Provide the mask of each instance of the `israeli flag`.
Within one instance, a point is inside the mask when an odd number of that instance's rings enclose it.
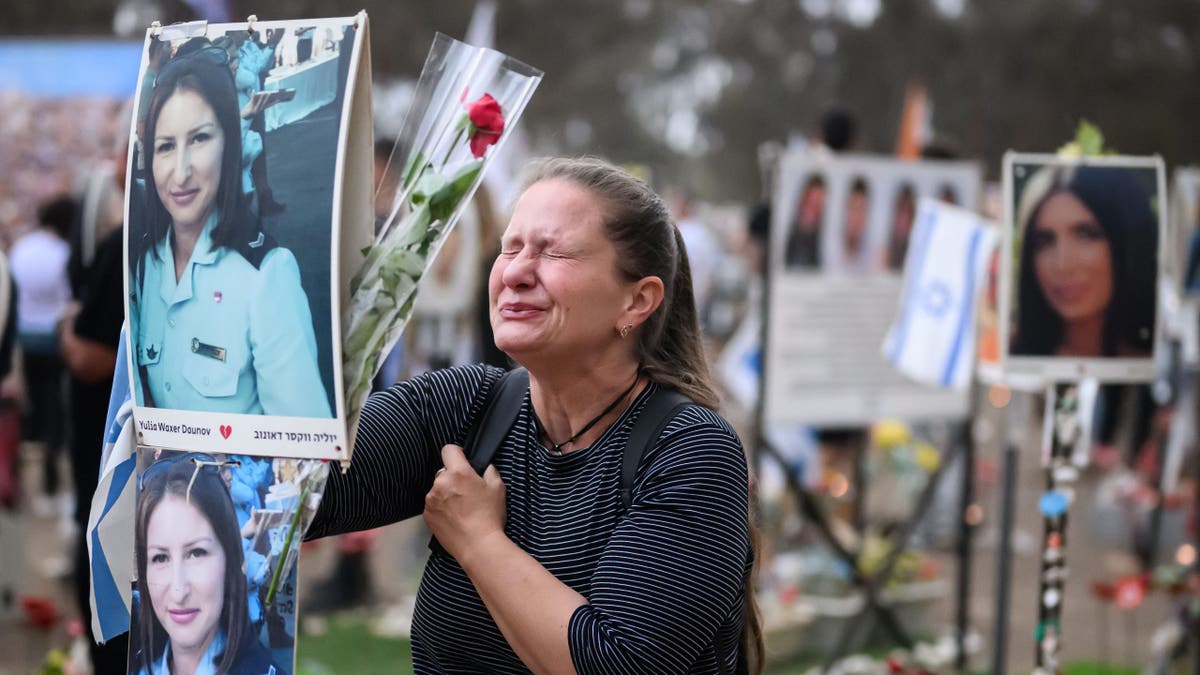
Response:
[[[103,643],[129,630],[131,597],[132,592],[136,485],[134,477],[136,458],[130,386],[126,364],[126,330],[122,327],[102,449],[101,472],[97,489],[92,499],[87,531],[87,542],[91,575],[92,630],[98,641]]]
[[[974,367],[977,307],[989,260],[997,240],[997,228],[973,212],[923,197],[918,204],[916,223],[905,259],[904,284],[897,317],[884,340],[883,355],[897,370],[916,381],[946,388],[966,389]]]

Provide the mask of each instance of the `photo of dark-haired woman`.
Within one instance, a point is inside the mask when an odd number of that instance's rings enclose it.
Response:
[[[295,255],[264,231],[260,217],[248,208],[243,190],[241,134],[237,94],[227,51],[201,37],[183,43],[156,76],[145,124],[145,206],[138,221],[144,224],[144,233],[130,239],[130,314],[136,377],[135,396],[139,405],[172,409],[316,417],[331,417],[331,408],[319,370],[312,314]]]
[[[916,199],[914,190],[911,184],[906,183],[897,191],[893,211],[891,227],[888,244],[885,254],[884,267],[889,270],[898,271],[903,269],[916,214]]]
[[[153,463],[141,476],[135,520],[136,582],[137,597],[131,627],[133,642],[128,672],[140,675],[211,673],[270,674],[288,672],[273,660],[270,650],[260,642],[248,614],[242,536],[235,507],[222,472],[238,463],[196,453],[172,455]]]
[[[821,258],[821,230],[825,207],[826,188],[824,178],[819,174],[813,174],[806,181],[796,204],[795,213],[789,230],[785,253],[785,264],[787,268],[816,268],[820,266]]]
[[[1155,168],[1099,164],[1076,166],[1014,164],[1013,175],[1020,186],[1014,189],[1015,225],[1019,249],[1013,298],[1015,304],[1009,354],[1016,356],[1094,358],[1146,358],[1152,355],[1155,334],[1159,223],[1155,208]]]

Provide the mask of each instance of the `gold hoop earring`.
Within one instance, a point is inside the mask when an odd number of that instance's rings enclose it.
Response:
[[[627,323],[621,328],[619,332],[622,339],[627,338],[629,331],[633,328],[632,324]]]

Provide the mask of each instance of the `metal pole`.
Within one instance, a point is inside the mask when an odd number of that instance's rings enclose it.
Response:
[[[959,532],[957,552],[958,561],[956,623],[956,670],[960,673],[965,673],[967,669],[966,639],[969,628],[969,596],[971,577],[971,550],[974,525],[967,517],[967,513],[974,501],[975,461],[976,449],[972,425],[974,416],[970,415],[964,423],[962,436],[963,452],[961,459],[962,469],[959,518]],[[971,399],[977,399],[977,393]]]
[[[1195,499],[1194,512],[1196,520],[1194,530],[1194,547],[1196,551],[1196,558],[1193,562],[1192,573],[1200,575],[1200,461],[1195,461],[1195,486],[1194,493]],[[1193,658],[1193,669],[1194,675],[1200,675],[1200,613],[1193,603],[1191,609],[1188,624],[1192,626]],[[1200,391],[1192,398],[1197,407],[1195,419],[1200,423]],[[1196,377],[1195,372],[1191,376]]]
[[[1018,450],[1011,442],[1006,445],[1003,461],[1003,487],[1001,497],[1001,514],[997,560],[997,572],[998,580],[996,594],[993,633],[993,655],[991,672],[1000,675],[1006,673],[1008,626],[1012,560],[1012,532],[1015,525],[1015,512],[1018,463]]]

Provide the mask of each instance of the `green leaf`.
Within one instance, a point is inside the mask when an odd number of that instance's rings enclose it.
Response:
[[[1080,122],[1075,141],[1079,144],[1082,154],[1086,156],[1091,156],[1103,154],[1104,137],[1099,128],[1085,119]]]
[[[1081,119],[1074,139],[1060,148],[1057,154],[1067,157],[1078,157],[1099,156],[1114,153],[1111,149],[1105,150],[1104,145],[1104,136],[1098,127],[1085,119]]]
[[[416,184],[412,192],[411,201],[413,205],[419,205],[430,199],[446,185],[446,178],[436,173],[426,172],[421,175]]]
[[[360,354],[366,346],[378,322],[379,316],[373,310],[368,316],[364,317],[361,323],[355,328],[344,346],[345,351],[353,355]]]
[[[416,178],[419,173],[424,171],[428,164],[427,158],[418,150],[411,160],[408,167],[406,167],[402,184],[404,189],[408,189]]]
[[[461,168],[454,177],[439,190],[430,196],[429,205],[432,217],[436,220],[446,221],[462,200],[466,193],[474,183],[482,168],[482,161],[473,161]]]
[[[398,246],[409,246],[424,239],[428,230],[431,218],[428,204],[421,204],[408,214],[400,225],[403,235]]]

